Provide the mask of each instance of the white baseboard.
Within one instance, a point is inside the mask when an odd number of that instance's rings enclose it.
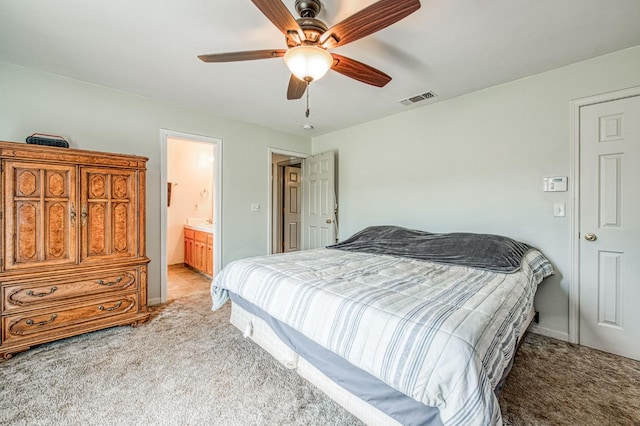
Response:
[[[553,330],[546,328],[538,326],[540,325],[533,323],[529,330],[533,333],[542,335],[548,337],[553,338],[567,342],[569,342],[569,337],[568,333],[556,331],[557,330]]]
[[[147,304],[149,306],[151,306],[161,304],[161,298],[154,298],[152,299],[148,299]]]

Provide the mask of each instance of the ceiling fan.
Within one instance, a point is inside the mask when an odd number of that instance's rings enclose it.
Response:
[[[300,99],[305,92],[310,82],[319,79],[330,69],[361,82],[379,87],[385,86],[392,78],[388,75],[370,66],[344,56],[328,52],[329,49],[345,45],[378,31],[404,18],[420,8],[420,0],[380,0],[363,9],[330,28],[321,21],[315,18],[322,8],[319,0],[296,0],[295,8],[301,19],[295,19],[281,0],[251,0],[270,21],[285,35],[288,49],[259,50],[201,55],[197,56],[204,62],[229,62],[283,57],[292,74],[290,78],[287,93],[287,99]]]

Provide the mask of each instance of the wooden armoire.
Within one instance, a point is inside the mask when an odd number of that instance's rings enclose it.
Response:
[[[149,260],[145,255],[145,183],[147,158],[135,156],[0,141],[1,182],[2,194],[0,198],[0,302],[1,326],[0,359],[6,359],[37,344],[117,325],[136,325],[147,320],[147,265]]]

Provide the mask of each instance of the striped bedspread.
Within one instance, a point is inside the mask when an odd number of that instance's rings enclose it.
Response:
[[[494,389],[514,355],[517,337],[531,307],[538,283],[553,272],[550,262],[539,252],[533,249],[527,253],[518,272],[508,274],[405,258],[327,249],[320,249],[239,260],[226,266],[212,283],[212,294],[218,295],[227,290],[235,293],[308,337],[401,392],[426,405],[438,407],[444,425],[480,425],[501,424],[501,415]]]

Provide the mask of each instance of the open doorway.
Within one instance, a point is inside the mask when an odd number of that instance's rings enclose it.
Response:
[[[330,151],[312,155],[269,149],[270,168],[269,185],[270,216],[269,221],[269,253],[275,253],[320,248],[338,242],[338,211],[336,185],[336,152]]]
[[[161,235],[162,253],[161,302],[182,297],[194,292],[207,291],[212,278],[219,269],[220,261],[221,220],[220,216],[221,190],[221,141],[217,139],[168,131],[162,131],[163,160],[162,175],[162,231]]]
[[[303,154],[276,150],[270,150],[271,169],[270,184],[271,217],[270,248],[270,253],[278,253],[301,250],[301,237],[302,177],[302,161],[307,156]]]

